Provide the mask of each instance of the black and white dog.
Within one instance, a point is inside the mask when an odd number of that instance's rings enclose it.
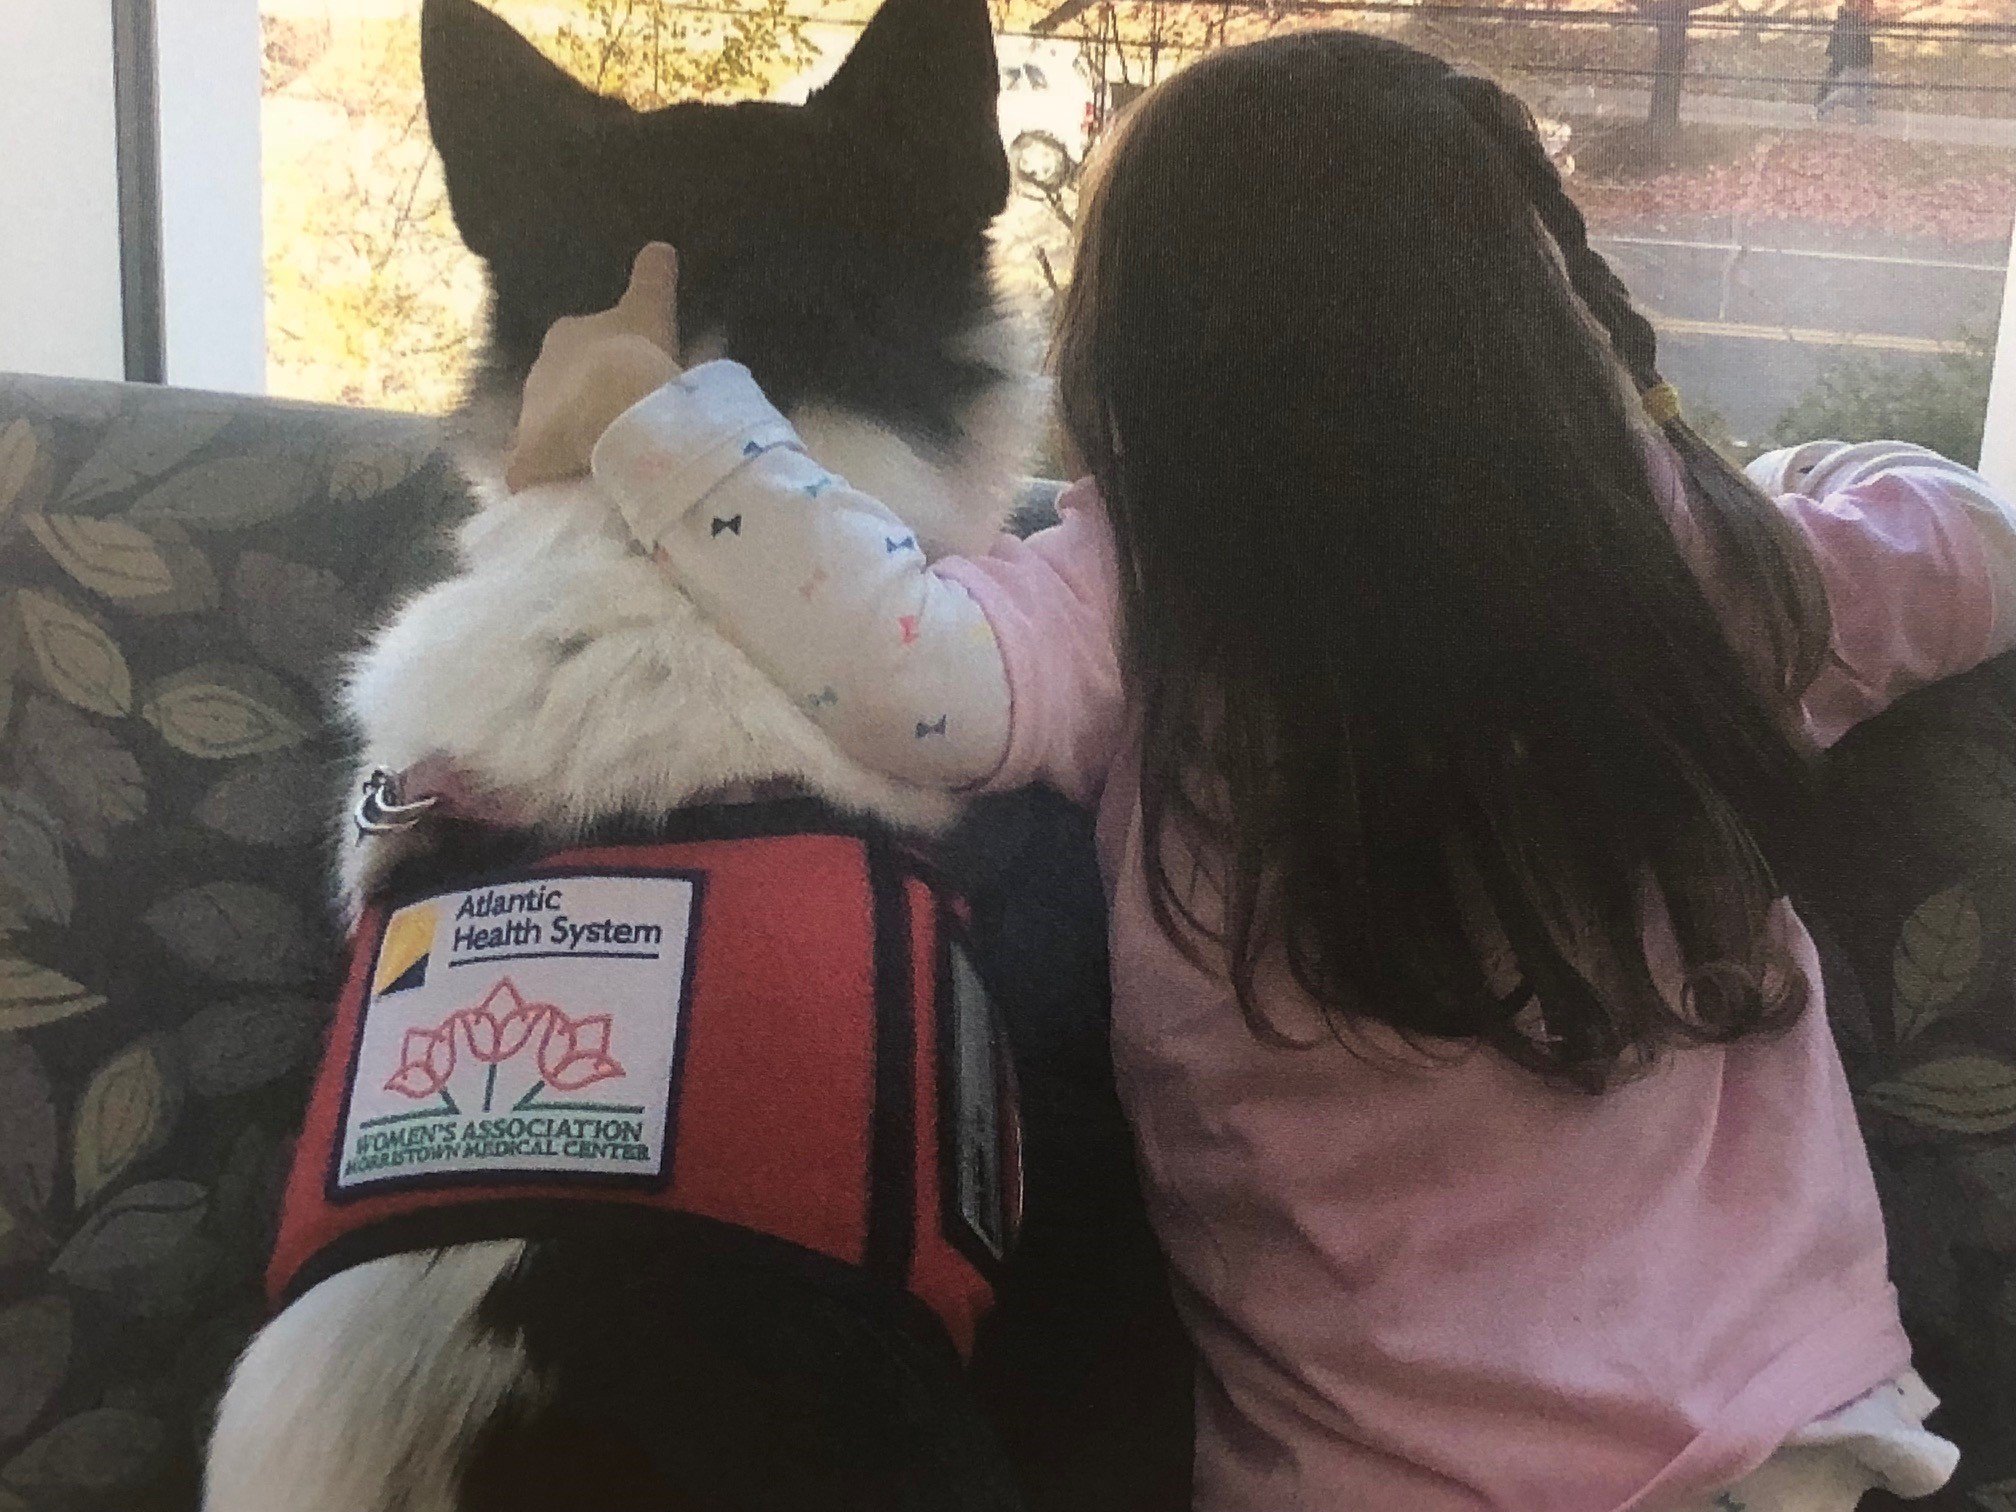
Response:
[[[787,813],[876,848],[923,836],[971,905],[961,936],[1004,1021],[1020,1088],[1027,1216],[969,1366],[847,1266],[793,1264],[789,1243],[733,1243],[733,1223],[670,1224],[633,1205],[524,1206],[525,1224],[350,1255],[307,1276],[239,1363],[220,1409],[205,1483],[208,1512],[733,1512],[1185,1507],[1189,1367],[1169,1312],[1103,1057],[1104,933],[1083,823],[1041,794],[956,807],[851,763],[636,551],[588,481],[513,498],[500,485],[508,417],[550,322],[614,303],[639,246],[660,239],[679,248],[686,360],[723,353],[747,363],[824,464],[892,505],[936,552],[980,546],[1007,520],[1036,407],[991,296],[988,231],[1008,192],[986,0],[888,0],[833,80],[804,106],[684,104],[642,114],[579,86],[473,0],[426,0],[422,23],[428,110],[459,230],[491,274],[491,336],[463,429],[475,507],[460,531],[458,571],[403,607],[355,667],[345,693],[365,772],[442,771],[508,807],[508,821],[407,823],[398,792],[375,792],[370,838],[342,846],[341,905],[366,926],[334,1111],[333,1160],[294,1183],[314,1201],[338,1205],[425,1147],[480,1060],[485,1112],[517,1047],[538,1049],[536,1084],[506,1110],[576,1108],[538,1130],[573,1129],[583,1162],[640,1161],[662,1180],[700,1100],[678,1069],[637,1107],[551,1100],[624,1071],[606,1003],[565,1013],[527,987],[541,961],[519,961],[509,1003],[492,996],[404,1039],[390,1080],[357,1070],[382,1005],[418,983],[439,991],[465,946],[499,960],[557,889],[475,890],[558,849],[665,838],[667,815]],[[595,873],[596,892],[661,923],[573,925],[572,940],[662,940],[662,888]],[[550,1177],[557,1139],[509,1142],[521,1118],[488,1119],[491,1177]],[[490,921],[447,944],[432,923],[446,897]],[[678,926],[698,933],[711,905],[680,883]],[[410,1111],[362,1119],[367,1094]]]

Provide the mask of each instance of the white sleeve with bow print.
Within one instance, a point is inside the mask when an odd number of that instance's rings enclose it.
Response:
[[[593,451],[592,470],[640,543],[711,619],[851,757],[896,778],[932,787],[961,788],[981,782],[1001,764],[1009,738],[1009,691],[1002,655],[981,609],[963,587],[932,572],[910,529],[892,512],[819,466],[741,364],[719,361],[699,366],[641,401],[612,424]]]

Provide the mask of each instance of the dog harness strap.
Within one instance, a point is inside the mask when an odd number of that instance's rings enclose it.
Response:
[[[268,1290],[281,1302],[342,1267],[398,1250],[525,1233],[525,1215],[564,1224],[567,1204],[613,1204],[745,1233],[847,1270],[936,1322],[959,1351],[968,1351],[1020,1212],[1019,1132],[1006,1048],[960,943],[960,915],[893,844],[846,833],[723,834],[718,837],[570,849],[530,864],[375,903],[361,922],[284,1199]]]

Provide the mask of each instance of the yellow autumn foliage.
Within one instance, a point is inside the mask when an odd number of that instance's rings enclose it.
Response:
[[[348,17],[266,17],[265,140],[265,227],[270,391],[288,398],[439,413],[455,404],[485,295],[482,271],[455,234],[439,166],[425,128],[415,0],[409,14],[390,16],[360,6]],[[565,7],[507,0],[494,7],[578,77],[644,108],[676,100],[760,97],[817,59],[782,0],[751,0],[721,16],[650,0],[573,0]]]

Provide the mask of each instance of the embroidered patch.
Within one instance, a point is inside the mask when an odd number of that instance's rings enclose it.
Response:
[[[332,1188],[347,1192],[390,1181],[521,1173],[663,1176],[696,906],[696,884],[688,877],[559,875],[445,892],[400,908],[388,921],[372,971]]]
[[[965,951],[950,946],[949,1052],[944,1073],[948,1078],[952,1204],[957,1219],[996,1261],[1006,1259],[1021,1218],[1021,1140],[1011,1061],[989,997]]]

